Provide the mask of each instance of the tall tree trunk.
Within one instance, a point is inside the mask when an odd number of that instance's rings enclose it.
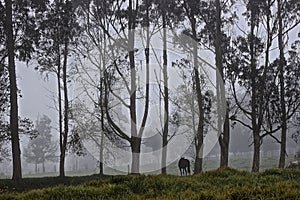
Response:
[[[104,175],[103,155],[104,153],[104,136],[105,138],[104,131],[105,131],[104,118],[105,111],[104,110],[104,98],[103,94],[104,86],[105,84],[103,83],[104,79],[104,68],[101,70],[100,83],[100,99],[101,103],[100,101],[101,121],[101,134],[100,149],[99,166],[100,170],[99,174],[100,176]],[[105,67],[105,60],[104,61],[103,59],[103,61]],[[105,58],[105,56],[104,55],[104,60]]]
[[[60,53],[58,49],[58,60],[57,62],[58,66],[57,75],[58,99],[58,103],[59,123],[59,137],[60,155],[59,172],[59,176],[63,177],[65,176],[64,165],[63,163],[62,163],[64,159],[62,157],[63,153],[63,124],[62,107],[62,100],[61,83],[61,72],[60,57]]]
[[[103,161],[104,153],[104,141],[105,133],[104,135],[105,127],[105,122],[104,124],[105,116],[105,97],[107,89],[106,86],[105,82],[105,78],[106,60],[106,59],[107,39],[105,34],[103,34],[103,39],[102,37],[103,43],[103,47],[99,49],[102,49],[101,55],[102,55],[101,61],[102,59],[102,68],[100,68],[100,100],[99,105],[100,103],[101,121],[101,132],[100,151],[100,158],[99,169],[100,167],[99,174],[100,176],[104,175],[104,165]],[[104,23],[106,26],[106,22],[104,19]]]
[[[62,69],[61,64],[61,50],[60,43],[61,42],[57,41],[56,48],[57,59],[56,62],[57,68],[57,72],[56,77],[57,75],[57,80],[58,104],[58,109],[59,135],[59,144],[60,150],[59,169],[59,175],[60,177],[64,177],[65,176],[64,161],[63,150],[64,152],[63,143],[63,139],[64,135],[63,130],[63,117],[62,98],[62,93],[61,74]],[[56,28],[57,36],[59,38],[61,34],[61,30]]]
[[[194,171],[195,174],[202,172],[203,155],[203,151],[204,147],[203,148],[204,132],[204,118],[203,103],[203,99],[201,91],[200,75],[199,71],[198,54],[197,40],[196,25],[196,19],[193,13],[192,12],[190,20],[192,29],[193,41],[193,57],[194,73],[194,78],[196,89],[197,100],[198,106],[198,110],[199,116],[198,121],[197,134],[195,140],[196,153]]]
[[[67,143],[69,127],[68,128],[69,122],[68,121],[69,115],[68,117],[69,111],[68,90],[67,79],[67,68],[68,50],[68,39],[65,39],[64,49],[63,56],[64,54],[63,71],[63,82],[64,100],[64,128],[62,140],[62,146],[60,158],[60,176],[63,177],[65,176],[64,170],[65,164],[65,158],[67,147]]]
[[[250,0],[250,7],[251,11],[250,22],[251,29],[250,36],[250,58],[251,78],[251,115],[252,131],[254,143],[254,150],[252,168],[252,172],[259,172],[260,156],[260,132],[259,128],[257,124],[257,98],[256,91],[257,93],[256,74],[257,76],[256,69],[255,53],[254,40],[255,19],[254,12],[254,4],[253,0]]]
[[[166,0],[163,0],[162,13],[163,33],[163,72],[164,92],[164,119],[163,123],[164,127],[163,126],[162,145],[162,174],[167,174],[166,164],[167,156],[168,133],[169,131],[169,100],[168,81],[168,75],[167,64],[168,60],[167,55],[167,43],[166,24]]]
[[[129,27],[128,34],[129,61],[130,65],[130,77],[131,81],[130,83],[131,87],[130,100],[130,117],[131,121],[130,125],[131,129],[131,139],[130,141],[132,154],[131,173],[134,174],[139,174],[140,162],[140,156],[141,138],[138,137],[137,130],[137,126],[136,105],[136,74],[134,49],[135,43],[134,44],[135,32],[135,17],[133,7],[133,0],[129,0],[128,29]]]
[[[285,63],[284,50],[283,37],[282,16],[281,12],[282,6],[282,2],[281,0],[277,0],[278,14],[278,44],[280,53],[279,58],[279,69],[280,89],[280,96],[281,114],[282,112],[281,119],[282,126],[281,131],[281,140],[280,153],[279,168],[283,168],[285,167],[286,149],[286,144],[287,124],[287,118],[285,100],[285,91],[284,86],[285,88],[284,77],[284,67]]]
[[[101,120],[101,136],[100,147],[99,167],[100,171],[99,174],[100,176],[104,175],[103,155],[104,153],[104,130],[105,132],[104,117],[105,112],[104,109],[104,99],[103,94],[104,86],[105,84],[103,83],[104,79],[104,71],[103,73],[104,68],[103,68],[100,73],[101,73],[100,78],[100,86],[100,102]],[[105,62],[105,60],[103,60],[104,64]],[[105,55],[104,58],[105,59]],[[105,67],[105,64],[104,65]]]
[[[13,28],[12,13],[12,0],[5,0],[6,28],[6,46],[8,53],[8,65],[10,89],[10,123],[11,141],[12,147],[13,169],[13,173],[12,178],[15,182],[19,182],[22,178],[21,161],[20,153],[21,154],[19,141],[18,124],[18,107],[17,90],[16,71],[15,67],[14,40]]]
[[[222,107],[222,103],[225,102],[225,97],[223,93],[222,86],[225,82],[224,78],[222,60],[222,48],[221,46],[222,42],[221,23],[222,25],[221,16],[221,11],[220,0],[215,0],[216,10],[216,24],[215,47],[215,54],[216,66],[218,70],[216,71],[217,91],[217,100],[218,120],[219,142],[221,154],[220,152],[220,167],[228,166],[229,152],[229,146],[230,130],[229,121],[228,117],[229,117],[228,111],[225,107],[225,118],[223,126],[222,125],[222,115],[224,110],[224,104]],[[220,73],[220,77],[218,76]]]

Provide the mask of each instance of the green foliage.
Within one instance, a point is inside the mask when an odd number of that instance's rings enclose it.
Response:
[[[131,175],[127,176],[117,176],[103,180],[93,180],[77,186],[70,186],[62,185],[20,193],[7,193],[0,195],[0,200],[5,199],[297,199],[300,195],[300,170],[284,169],[272,169],[259,173],[252,173],[244,171],[240,171],[230,168],[221,168],[221,169],[210,171],[196,175],[184,177],[173,176],[153,175],[146,176],[146,175],[135,176]],[[82,177],[82,181],[91,179],[97,177]],[[47,180],[53,181],[58,179],[51,178]],[[35,178],[29,181],[34,182]]]
[[[20,1],[12,1],[13,10],[12,15],[13,13],[13,31],[15,41],[14,45],[16,58],[17,57],[20,61],[24,61],[28,62],[31,58],[32,54],[34,51],[34,47],[39,37],[39,31],[36,25],[43,13],[46,7],[47,1],[25,0]],[[4,30],[6,30],[5,17],[6,19],[5,13],[6,5],[3,0],[0,3],[0,46],[3,48],[0,48],[0,66],[4,64],[5,60],[4,58],[7,56],[7,49],[2,46],[6,46],[5,41],[7,37]]]

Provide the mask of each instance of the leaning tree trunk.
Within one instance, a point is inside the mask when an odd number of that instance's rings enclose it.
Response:
[[[13,27],[12,14],[12,0],[5,0],[6,27],[6,45],[8,56],[8,69],[9,73],[10,93],[10,123],[11,141],[12,147],[13,169],[13,174],[12,179],[18,183],[22,178],[21,161],[20,153],[21,154],[19,141],[18,124],[18,107],[17,90],[16,71],[15,66],[14,43]]]

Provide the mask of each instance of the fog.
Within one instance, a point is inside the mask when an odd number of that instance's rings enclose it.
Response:
[[[57,123],[56,122],[57,114],[56,112],[53,98],[56,93],[56,84],[53,77],[49,76],[48,80],[44,80],[42,76],[35,70],[32,65],[27,66],[23,63],[17,63],[16,67],[17,73],[18,88],[21,90],[21,98],[19,98],[19,116],[24,117],[30,118],[31,120],[35,121],[39,115],[45,114],[51,118],[53,124]]]

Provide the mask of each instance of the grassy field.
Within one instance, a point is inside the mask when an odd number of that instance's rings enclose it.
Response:
[[[249,171],[251,171],[252,163],[252,157],[231,157],[229,160],[229,167],[240,170]],[[263,171],[267,169],[275,168],[278,167],[279,159],[278,157],[272,157],[262,156],[260,162],[260,170]],[[219,158],[207,159],[206,157],[203,162],[203,171],[205,171],[214,170],[219,168]],[[168,174],[173,175],[180,175],[180,173],[178,168],[177,161],[173,163],[171,163],[168,167],[167,165],[167,170]],[[105,174],[116,175],[123,175],[128,173],[120,172],[116,171],[110,168],[105,168]],[[294,160],[293,156],[290,156],[286,158],[286,163],[288,164],[289,162]],[[161,172],[162,171],[158,170],[157,171],[146,173],[147,174],[160,174]],[[193,170],[193,163],[191,163],[191,170]],[[90,172],[89,174],[96,173],[94,172]]]
[[[11,191],[11,188],[3,188],[5,185],[9,187],[10,180],[2,180],[0,187],[2,187],[2,193],[0,196],[0,200],[5,199],[64,199],[161,199],[256,199],[300,199],[300,169],[295,170],[287,169],[271,169],[258,173],[252,173],[245,171],[241,171],[230,168],[214,170],[204,172],[198,175],[183,177],[168,175],[169,176],[157,175],[140,175],[138,176],[126,175],[99,177],[95,175],[83,177],[69,177],[64,179],[54,178],[38,178],[24,179],[23,186],[27,185],[26,191],[22,192]],[[40,187],[42,189],[29,189]]]
[[[252,157],[244,157],[231,157],[229,160],[229,167],[240,170],[251,171]],[[268,169],[275,168],[278,166],[279,158],[277,157],[273,157],[261,156],[260,167],[261,171]],[[219,166],[219,158],[213,158],[207,159],[206,157],[203,162],[203,171],[216,170]],[[87,176],[98,173],[99,169],[94,170],[74,171],[66,171],[66,176]],[[45,173],[36,173],[38,174],[32,173],[29,174],[24,172],[23,177],[26,178],[50,177],[58,176],[58,172],[49,172]],[[180,174],[178,169],[177,162],[172,163],[167,167],[167,171],[169,175],[178,175]],[[104,169],[104,173],[110,175],[126,175],[128,172],[123,172],[117,171],[106,166]],[[0,179],[8,179],[12,176],[7,174],[6,175],[0,174]],[[294,156],[290,156],[285,159],[288,166],[289,162],[294,160]],[[157,171],[146,173],[147,175],[150,174],[156,175],[162,173],[158,169]],[[193,162],[191,165],[191,170],[193,170]]]

